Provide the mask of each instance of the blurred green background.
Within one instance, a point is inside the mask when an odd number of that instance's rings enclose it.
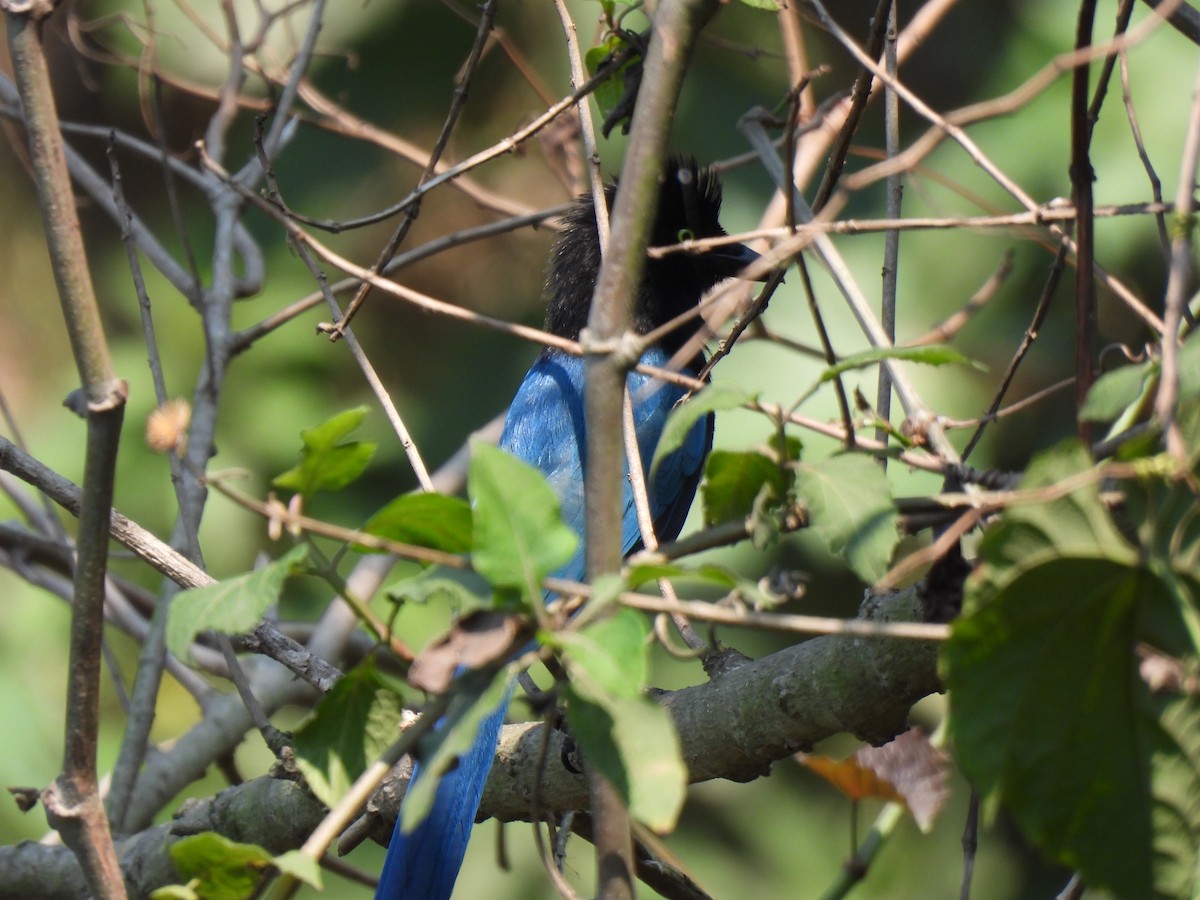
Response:
[[[381,445],[366,479],[308,511],[352,527],[415,482],[399,447],[346,350],[313,332],[328,313],[322,305],[259,341],[228,372],[213,470],[242,470],[238,488],[259,496],[296,457],[300,431],[351,405],[372,406],[361,436]],[[693,788],[679,831],[668,842],[699,882],[718,897],[818,897],[849,853],[850,805],[808,772],[787,760],[753,784],[710,783]],[[362,118],[426,148],[434,141],[474,32],[471,4],[414,1],[331,4],[311,77],[320,89]],[[8,121],[0,158],[5,224],[0,231],[0,388],[29,451],[74,481],[81,479],[83,424],[60,404],[78,381],[66,341],[18,128]],[[954,344],[987,368],[915,371],[929,405],[952,419],[980,415],[1034,310],[1052,256],[1045,247],[1013,232],[905,232],[900,243],[899,339],[919,335],[962,305],[1013,248],[1015,273]],[[445,461],[473,431],[501,412],[538,348],[513,338],[430,315],[376,293],[354,326],[431,468]],[[958,4],[902,70],[905,82],[941,112],[1005,93],[1072,46],[1073,5],[1027,2]],[[0,717],[6,731],[0,782],[44,787],[58,772],[68,609],[7,570],[0,570]],[[788,88],[775,16],[734,2],[724,7],[703,38],[688,77],[671,144],[708,163],[746,152],[736,122],[752,106],[776,107]],[[153,399],[137,305],[117,227],[84,198],[80,212],[118,374],[131,384],[115,506],[160,536],[168,535],[175,517],[167,462],[146,450],[141,436]],[[406,195],[419,170],[372,145],[302,125],[276,164],[280,189],[293,210],[340,221],[372,212]],[[541,323],[540,276],[551,232],[528,229],[441,254],[403,271],[400,281],[441,299],[506,320]],[[1040,202],[1069,195],[1069,79],[1062,76],[1030,105],[969,132],[987,154]],[[1196,54],[1187,40],[1165,28],[1127,57],[1133,98],[1151,158],[1172,197]],[[858,892],[863,897],[937,897],[957,894],[966,786],[956,777],[953,798],[931,837],[906,822]],[[136,73],[83,56],[71,49],[64,8],[48,25],[62,119],[145,134]],[[460,160],[500,139],[541,112],[545,105],[509,57],[493,45],[482,62],[447,156]],[[1018,209],[959,148],[947,142],[905,181],[905,215],[973,214]],[[742,545],[718,556],[750,576],[781,566],[809,573],[809,593],[789,611],[853,614],[862,587],[801,532],[764,554]],[[504,828],[512,873],[495,870],[495,824],[477,828],[457,896],[551,897],[525,825]],[[1053,895],[1068,876],[1035,860],[1001,817],[982,838],[974,896],[986,900]],[[821,365],[784,347],[759,341],[742,343],[714,375],[787,407],[814,382]],[[1012,469],[1074,430],[1069,390],[991,428],[971,464]],[[1141,202],[1151,196],[1114,83],[1093,139],[1097,204]],[[1097,258],[1154,306],[1159,306],[1166,268],[1151,218],[1100,221]],[[204,350],[196,312],[150,269],[146,273],[170,394],[189,398]],[[501,3],[497,23],[554,99],[570,91],[561,30],[549,4]],[[236,305],[236,325],[250,325],[313,290],[312,278],[272,222],[252,210],[245,217],[267,259],[263,292]],[[201,535],[209,569],[218,578],[245,571],[270,544],[261,521],[220,498],[212,498]],[[210,87],[220,84],[225,63],[174,4],[154,8],[158,58],[164,71]],[[1013,387],[1013,399],[1071,375],[1073,311],[1068,279]],[[567,199],[535,143],[472,174],[491,189],[537,208]],[[122,154],[126,196],[173,250],[180,249],[157,168]],[[451,189],[430,194],[405,246],[494,218]],[[766,175],[752,163],[726,174],[724,225],[731,232],[754,227],[771,191]],[[139,52],[121,16],[143,19],[140,2],[77,3],[71,11],[103,26],[83,39],[87,46]],[[183,156],[203,134],[212,103],[169,87],[164,90],[167,143]],[[772,331],[811,345],[811,325],[798,278],[789,276],[765,317]],[[833,67],[814,88],[820,100],[850,85],[855,69],[844,51],[808,27],[810,64]],[[869,296],[877,297],[883,238],[875,235],[836,238]],[[181,734],[199,715],[189,696],[167,679],[153,736],[163,742]],[[201,197],[181,191],[187,234],[206,280],[213,221]],[[840,354],[866,347],[826,277],[816,287]],[[735,411],[718,419],[717,447],[744,448],[770,435],[763,418]],[[322,238],[352,260],[372,261],[391,223]],[[1139,325],[1108,296],[1102,296],[1100,342],[1139,342]],[[47,829],[40,809],[25,815],[1,803],[0,842],[40,838]],[[113,761],[125,719],[107,679],[102,769]],[[230,136],[228,166],[236,169],[252,156],[253,114],[243,113]],[[752,656],[771,652],[785,638],[723,630],[720,637]],[[701,680],[700,668],[662,658],[655,682],[672,688]],[[315,617],[326,594],[302,583],[288,599],[288,616]],[[856,0],[835,7],[843,25],[861,37],[876,3]],[[406,610],[401,621],[416,644],[444,621],[435,611]],[[897,495],[933,493],[937,478],[891,468]],[[881,217],[884,191],[879,185],[854,198],[844,218]],[[591,889],[589,847],[576,841],[567,873],[582,892]],[[124,678],[131,679],[138,647],[115,631],[109,639]],[[598,3],[570,2],[584,44],[592,39]],[[252,736],[238,753],[243,772],[257,774],[269,760]],[[855,144],[882,147],[881,107],[874,105]],[[102,139],[71,139],[100,172],[107,172]],[[618,172],[624,146],[618,134],[600,147],[607,173]],[[800,410],[821,420],[837,416],[827,389]],[[143,566],[118,561],[118,571],[156,591],[159,580]],[[384,852],[370,846],[349,861],[377,873]],[[916,719],[934,724],[942,713],[940,698],[929,698],[918,709]],[[908,143],[927,127],[905,108],[901,136]],[[329,876],[331,896],[366,896],[366,890]],[[851,374],[847,385],[874,397],[875,374]],[[1102,2],[1096,38],[1108,35],[1116,4]],[[810,459],[830,451],[831,444],[802,433]],[[193,790],[202,795],[223,785],[216,773]],[[245,29],[252,28],[251,3],[237,3]],[[0,520],[19,516],[7,499],[0,498]],[[853,743],[833,740],[830,752],[847,753]],[[196,11],[218,24],[214,5]]]

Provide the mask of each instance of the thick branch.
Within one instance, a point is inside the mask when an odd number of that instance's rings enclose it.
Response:
[[[940,689],[936,671],[937,645],[926,641],[831,636],[813,639],[736,668],[714,681],[677,691],[664,700],[678,729],[691,783],[721,778],[742,782],[767,774],[771,764],[836,733],[848,731],[872,742],[882,742],[905,728],[909,707],[918,699]],[[213,829],[235,839],[261,843],[273,852],[299,847],[324,816],[323,807],[291,782],[263,777],[189,805],[170,826],[157,826],[121,844],[122,865],[131,888],[141,895],[173,876],[164,866],[167,845],[181,834]],[[529,723],[504,727],[480,813],[506,821],[526,819],[535,782],[543,724]],[[76,897],[81,881],[70,855],[60,848],[27,844],[0,849],[0,895]],[[549,766],[540,776],[540,810],[557,813],[587,806],[587,784],[560,764],[563,733],[550,735]],[[869,602],[864,617],[876,621],[923,620],[920,598],[912,589]],[[383,843],[388,839],[408,775],[402,775],[383,787],[374,800],[379,812],[372,833]]]

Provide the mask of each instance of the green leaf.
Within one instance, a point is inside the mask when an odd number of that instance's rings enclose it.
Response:
[[[742,4],[750,8],[763,10],[771,12],[779,12],[782,7],[783,0],[741,0]]]
[[[186,885],[167,885],[153,890],[150,895],[151,900],[204,900],[196,891],[199,881],[194,879]]]
[[[846,372],[871,366],[887,360],[905,361],[937,366],[952,364],[963,364],[982,369],[982,365],[943,344],[915,347],[897,347],[875,348],[845,357],[837,363],[824,369],[819,379],[804,392],[794,405],[798,406],[816,393],[820,386],[839,377]]]
[[[899,537],[896,511],[891,499],[890,486],[883,471],[876,461],[862,454],[841,454],[814,464],[798,464],[796,490],[809,508],[812,529],[833,553],[839,555],[862,580],[872,584],[886,572]]]
[[[431,601],[445,603],[460,611],[493,607],[490,588],[485,580],[473,571],[437,566],[433,566],[407,578],[387,586],[386,593],[394,602],[406,602],[427,603]]]
[[[1031,842],[1062,863],[1082,869],[1089,883],[1129,897],[1152,897],[1152,798],[1148,779],[1150,753],[1172,753],[1152,713],[1148,691],[1139,677],[1132,648],[1141,606],[1170,602],[1161,585],[1137,570],[1111,560],[1074,557],[1023,565],[999,589],[971,597],[977,610],[957,623],[943,656],[952,709],[951,723],[962,764],[982,794],[999,796]]]
[[[1171,577],[1171,562],[1149,547],[1140,555],[1122,538],[1100,500],[1094,481],[1052,502],[1013,506],[979,544],[983,563],[967,583],[965,609],[942,653],[942,667],[951,702],[951,728],[960,763],[989,803],[1001,800],[1028,839],[1050,857],[1081,872],[1088,884],[1123,897],[1192,897],[1197,888],[1195,864],[1200,847],[1200,802],[1187,787],[1200,780],[1200,742],[1194,697],[1167,702],[1151,695],[1140,673],[1136,648],[1148,646],[1170,654],[1193,653],[1181,615],[1191,575]],[[1089,470],[1087,451],[1070,442],[1036,459],[1021,486],[1026,489],[1044,487]],[[1178,703],[1191,708],[1179,715]]]
[[[632,610],[622,609],[609,618],[592,624],[576,632],[559,632],[553,637],[564,652],[564,664],[570,677],[567,693],[567,722],[587,759],[612,783],[634,817],[656,831],[669,831],[676,822],[685,794],[687,774],[681,755],[677,734],[665,709],[641,694],[646,672],[646,626],[643,618]]]
[[[469,504],[461,498],[426,492],[415,492],[397,497],[372,516],[363,527],[363,531],[382,538],[457,554],[467,554],[471,548],[472,521]]]
[[[618,105],[624,92],[623,74],[632,60],[622,65],[596,87],[593,95],[600,110],[606,116]],[[620,51],[625,43],[618,35],[609,35],[602,43],[590,49],[585,55],[585,64],[589,74],[594,75],[609,56]]]
[[[288,875],[319,890],[323,889],[320,871],[320,863],[316,860],[299,850],[292,850],[274,857],[273,862],[276,868],[283,874]]]
[[[422,776],[411,783],[401,808],[400,824],[404,833],[410,833],[427,817],[435,799],[437,787],[442,777],[473,744],[481,722],[508,701],[516,679],[492,671],[480,669],[467,671],[454,682],[454,695],[450,707],[435,731],[425,737],[421,743]]]
[[[648,631],[644,618],[632,609],[622,608],[611,615],[577,630],[564,630],[549,636],[547,642],[563,651],[573,680],[581,682],[588,697],[603,694],[622,697],[636,697],[640,695],[646,676],[646,639]]]
[[[711,412],[733,409],[751,400],[752,396],[739,388],[726,384],[719,384],[709,386],[672,410],[666,422],[655,451],[651,468],[652,474],[663,459],[672,452],[682,446],[695,423]]]
[[[558,498],[539,471],[500,449],[482,442],[473,442],[468,487],[474,517],[472,563],[475,569],[496,587],[520,589],[531,603],[541,602],[541,580],[571,559],[578,544],[578,536],[562,522]]]
[[[170,845],[169,853],[177,871],[190,882],[185,886],[174,886],[152,896],[168,898],[202,897],[206,900],[241,900],[254,894],[266,870],[273,867],[289,873],[315,887],[321,887],[319,872],[314,861],[303,863],[295,859],[296,851],[276,858],[261,846],[235,842],[214,832],[205,832],[179,839]]]
[[[953,364],[965,365],[982,370],[984,366],[946,345],[928,345],[913,347],[897,347],[875,348],[845,357],[823,371],[819,379],[821,383],[829,382],[848,371],[872,366],[884,361],[893,360],[911,362],[934,366],[941,366]]]
[[[338,414],[316,427],[301,431],[302,447],[297,465],[276,477],[272,483],[279,488],[296,492],[308,498],[319,491],[337,491],[355,480],[362,474],[375,452],[376,444],[367,442],[338,443],[360,425],[367,411],[367,407],[358,407]]]
[[[685,571],[683,567],[677,563],[666,562],[662,563],[641,563],[629,566],[624,575],[626,586],[630,589],[635,589],[649,582],[664,578],[672,578],[682,575]]]
[[[1137,402],[1145,389],[1148,380],[1157,373],[1157,364],[1124,365],[1101,375],[1090,388],[1079,414],[1080,419],[1086,421],[1104,422],[1116,419]]]
[[[769,457],[756,451],[737,452],[713,450],[708,459],[702,490],[705,526],[709,526],[750,516],[760,495],[766,490],[769,500],[782,500],[789,485],[788,473]]]
[[[190,660],[190,646],[198,632],[209,630],[230,634],[239,634],[251,630],[260,622],[268,609],[278,601],[285,579],[300,570],[307,556],[307,546],[297,545],[281,558],[257,570],[210,585],[181,591],[172,601],[166,632],[168,649],[179,658]]]
[[[297,765],[315,796],[329,808],[335,806],[365,769],[396,739],[402,711],[402,699],[383,679],[372,664],[365,663],[346,673],[320,701],[312,714],[295,733],[295,749]]]
[[[1177,365],[1179,384],[1179,396],[1181,400],[1190,400],[1200,396],[1200,342],[1193,333],[1179,350],[1177,358]]]

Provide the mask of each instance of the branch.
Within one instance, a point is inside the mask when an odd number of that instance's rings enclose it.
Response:
[[[587,327],[581,338],[586,356],[585,413],[587,423],[587,468],[585,474],[586,567],[590,583],[620,567],[622,518],[619,506],[624,468],[621,416],[627,369],[636,361],[619,352],[597,352],[604,344],[625,337],[645,262],[645,253],[653,223],[667,140],[694,40],[704,24],[716,12],[717,0],[668,0],[659,7],[645,61],[642,86],[632,119],[629,148],[611,216],[612,233],[601,267]],[[599,897],[618,900],[634,896],[633,855],[628,814],[613,786],[595,772],[590,776]]]
[[[127,385],[115,377],[88,268],[41,36],[42,23],[53,7],[5,4],[9,49],[18,90],[25,110],[30,157],[54,275],[67,329],[86,400],[87,441],[72,608],[63,763],[62,774],[42,793],[48,819],[79,859],[92,893],[106,898],[126,896],[98,786],[96,757],[99,726],[99,694],[108,540],[108,520]]]

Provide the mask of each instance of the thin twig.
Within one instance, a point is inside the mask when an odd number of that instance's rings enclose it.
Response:
[[[1155,405],[1155,414],[1164,433],[1166,449],[1183,464],[1189,452],[1175,418],[1179,384],[1178,357],[1178,337],[1192,281],[1192,236],[1195,225],[1192,200],[1200,161],[1200,69],[1194,85],[1188,126],[1182,150],[1176,197],[1171,262],[1166,293],[1164,316],[1165,325],[1161,348],[1161,371]]]

